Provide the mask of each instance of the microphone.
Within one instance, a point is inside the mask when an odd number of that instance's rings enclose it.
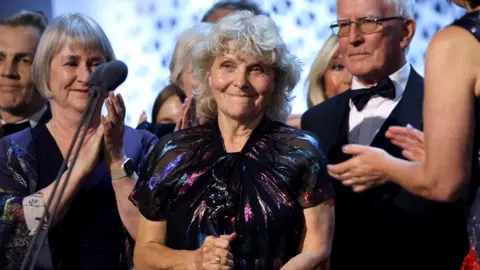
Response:
[[[117,60],[112,60],[114,61],[109,62],[106,67],[102,70],[101,79],[103,82],[106,90],[108,91],[112,91],[114,90],[121,84],[126,80],[128,73],[128,68],[124,62]]]
[[[90,74],[88,81],[88,86],[90,87],[97,86],[101,84],[102,80],[101,76],[103,71],[108,64],[108,62],[105,62],[101,64]]]
[[[117,60],[112,60],[114,61],[104,63],[98,66],[90,76],[88,83],[89,87],[93,87],[97,88],[100,92],[109,91],[113,91],[121,84],[126,80],[128,73],[128,69],[126,64],[121,61]]]

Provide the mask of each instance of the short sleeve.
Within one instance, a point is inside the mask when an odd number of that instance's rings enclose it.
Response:
[[[167,135],[161,139],[157,145],[153,149],[141,167],[138,181],[129,199],[136,205],[143,216],[149,220],[154,221],[160,221],[165,219],[168,211],[173,192],[173,188],[178,179],[179,175],[184,167],[182,156],[181,147],[173,141],[171,135]]]
[[[305,153],[303,162],[301,162],[300,169],[299,184],[298,182],[296,193],[296,198],[299,204],[304,208],[310,208],[329,200],[333,199],[334,193],[331,177],[328,175],[327,168],[327,162],[325,156],[322,151],[318,139],[312,135],[307,134],[299,145]]]

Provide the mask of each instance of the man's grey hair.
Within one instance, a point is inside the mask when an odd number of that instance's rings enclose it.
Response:
[[[415,0],[383,0],[384,4],[387,5],[393,6],[395,10],[395,16],[400,16],[406,19],[409,18],[414,18],[414,10]],[[338,8],[338,4],[340,0],[337,0],[337,10]]]
[[[395,9],[397,17],[398,16],[400,16],[404,18],[414,18],[414,10],[415,0],[383,0],[386,5],[392,5]]]

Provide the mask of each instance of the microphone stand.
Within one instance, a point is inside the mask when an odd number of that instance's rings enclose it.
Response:
[[[89,91],[87,104],[85,109],[84,109],[80,123],[76,130],[63,162],[54,182],[53,190],[45,206],[45,210],[33,236],[31,240],[26,254],[21,266],[21,270],[25,270],[29,261],[31,255],[36,246],[37,246],[35,253],[28,269],[33,270],[48,233],[53,221],[55,219],[59,206],[72,172],[77,160],[87,132],[87,128],[81,131],[82,127],[87,127],[91,124],[92,117],[98,105],[101,101],[102,93],[105,93],[106,88],[103,84],[92,86],[91,91]],[[57,200],[53,206],[53,210],[49,218],[45,228],[44,228],[49,209],[55,196],[61,177],[62,176],[77,140],[80,134],[80,141],[73,155],[70,165],[67,169],[66,176],[59,192]]]

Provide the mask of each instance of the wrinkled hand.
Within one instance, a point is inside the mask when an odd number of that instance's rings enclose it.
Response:
[[[194,123],[192,123],[192,119],[190,119],[191,113],[192,113],[192,109],[195,109],[193,105],[194,101],[192,97],[187,97],[182,105],[182,115],[181,117],[176,124],[174,131],[177,131],[183,129],[192,127]]]
[[[289,115],[286,122],[287,125],[297,128],[301,128],[301,119],[302,115]]]
[[[422,131],[416,129],[409,125],[406,127],[395,126],[389,128],[386,133],[385,136],[390,139],[392,143],[402,148],[403,149],[402,154],[405,158],[414,161],[418,161],[422,162],[425,161],[424,135]]]
[[[75,165],[73,169],[72,174],[79,176],[81,178],[83,178],[91,173],[96,167],[99,161],[102,144],[103,140],[104,132],[104,128],[100,125],[92,136],[88,138],[86,138],[80,151]],[[70,161],[67,165],[70,166]],[[73,158],[73,155],[70,157]]]
[[[236,234],[235,233],[228,235],[223,235],[218,238],[211,236],[206,237],[203,244],[200,248],[195,251],[194,261],[195,269],[203,269],[207,270],[214,269],[221,269],[227,270],[234,266],[232,253],[229,252],[230,247],[230,243],[236,238]],[[218,264],[217,262],[217,257],[221,258]]]
[[[101,123],[104,129],[104,148],[105,164],[108,169],[114,166],[118,167],[124,156],[123,141],[125,125],[124,122],[126,108],[123,100],[120,94],[115,95],[111,91],[108,98],[104,101],[108,112],[107,117],[101,116]]]
[[[141,115],[140,116],[138,121],[137,126],[147,121],[147,116],[145,111],[142,111]]]
[[[344,186],[352,187],[353,191],[358,192],[364,191],[370,188],[384,184],[388,180],[386,175],[382,169],[382,164],[389,161],[387,160],[392,157],[382,149],[368,146],[358,145],[351,144],[353,145],[347,145],[343,147],[343,152],[350,155],[354,155],[355,156],[346,161],[335,165],[328,165],[328,171],[330,175],[341,182]]]

